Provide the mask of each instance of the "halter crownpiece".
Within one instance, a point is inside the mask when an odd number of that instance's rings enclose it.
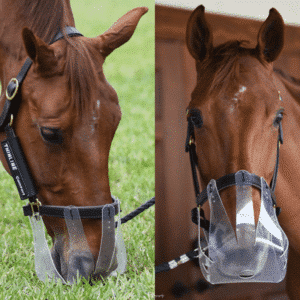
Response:
[[[199,113],[189,116],[185,151],[189,153],[197,207],[192,210],[192,221],[198,225],[199,261],[201,270],[206,280],[213,284],[245,282],[279,282],[283,280],[286,273],[289,241],[286,235],[280,226],[277,218],[280,212],[280,208],[276,206],[275,190],[278,172],[280,144],[283,144],[283,132],[281,123],[283,114],[281,109],[277,114],[276,121],[278,126],[277,152],[274,173],[269,187],[264,178],[243,170],[222,177],[216,180],[212,179],[204,190],[200,193],[196,167],[199,166],[196,152],[194,127],[201,128],[203,121],[202,117]],[[218,192],[230,186],[236,186],[236,233],[233,229]],[[255,226],[252,192],[253,187],[261,190],[261,205],[259,218],[257,226]],[[207,220],[201,207],[208,199],[211,219]],[[204,238],[200,237],[201,227],[204,233]],[[278,90],[279,100],[283,100]],[[192,110],[187,112],[192,114]]]

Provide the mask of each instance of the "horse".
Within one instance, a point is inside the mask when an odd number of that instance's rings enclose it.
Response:
[[[19,139],[30,171],[38,191],[37,197],[41,205],[70,206],[98,206],[112,203],[108,174],[108,160],[111,143],[121,118],[121,111],[116,93],[112,86],[107,82],[103,73],[103,64],[107,56],[128,41],[133,34],[140,19],[147,11],[146,7],[135,8],[127,13],[105,32],[94,38],[79,36],[69,37],[65,32],[66,26],[76,27],[69,0],[37,0],[33,1],[17,0],[2,0],[0,4],[1,9],[0,52],[0,77],[2,88],[0,103],[0,111],[3,110],[6,98],[5,92],[11,78],[15,78],[28,56],[32,60],[32,65],[12,105],[19,106],[11,125]],[[94,274],[91,267],[97,259],[101,242],[101,219],[83,219],[82,223],[89,248],[93,256],[93,261],[88,262],[88,274],[82,274],[79,265],[86,259],[84,249],[78,249],[80,254],[73,261],[69,267],[70,243],[65,221],[58,218],[43,216],[44,223],[53,243],[51,254],[62,277],[66,280],[67,268],[73,268],[78,271],[80,276],[92,277],[97,280],[101,278],[100,274]],[[12,174],[1,150],[0,158],[6,171]],[[65,36],[49,46],[49,44],[59,31]],[[5,133],[0,132],[0,141],[6,138]]]
[[[199,6],[193,12],[188,21],[186,33],[186,41],[189,52],[195,60],[197,73],[197,84],[191,95],[191,100],[188,106],[188,117],[192,117],[198,122],[203,122],[202,126],[195,125],[194,140],[198,162],[197,170],[201,188],[205,188],[211,179],[217,179],[227,174],[234,173],[240,170],[245,170],[264,178],[270,186],[276,160],[276,151],[278,135],[278,112],[281,111],[283,115],[282,123],[284,143],[280,148],[279,168],[275,193],[277,204],[282,210],[278,217],[279,223],[289,239],[289,252],[287,268],[287,281],[286,288],[288,295],[292,300],[300,298],[300,233],[299,224],[300,202],[299,170],[300,156],[299,120],[300,116],[300,81],[273,69],[273,62],[279,57],[284,45],[284,23],[282,17],[276,9],[272,8],[267,19],[263,23],[258,33],[256,47],[252,48],[244,41],[229,41],[218,46],[213,46],[213,33],[205,17],[205,10],[203,6]],[[219,192],[232,226],[235,231],[236,217],[236,193],[234,187],[229,187]],[[252,195],[253,201],[255,224],[257,224],[261,205],[259,189],[253,189]]]

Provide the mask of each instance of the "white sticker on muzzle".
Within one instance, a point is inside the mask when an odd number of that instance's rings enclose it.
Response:
[[[288,240],[278,221],[271,197],[270,189],[265,180],[261,177],[261,206],[259,218],[257,226],[255,227],[252,193],[252,188],[249,178],[252,175],[246,171],[240,171],[235,174],[236,178],[236,233],[234,232],[223,204],[218,191],[215,180],[211,180],[207,187],[207,191],[210,209],[210,220],[209,233],[204,230],[208,254],[203,250],[203,241],[199,244],[200,250],[199,263],[204,276],[211,284],[246,282],[279,282],[284,279],[286,272],[288,245]],[[200,236],[200,214],[198,218],[199,241],[201,241]]]

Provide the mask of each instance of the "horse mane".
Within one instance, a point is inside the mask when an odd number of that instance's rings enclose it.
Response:
[[[50,42],[59,30],[63,30],[65,40],[67,41],[65,72],[71,93],[71,97],[75,107],[77,114],[81,116],[89,110],[88,100],[91,99],[91,91],[90,86],[94,84],[96,76],[93,72],[92,59],[87,46],[76,38],[71,38],[66,35],[63,29],[67,26],[74,26],[74,18],[70,7],[66,0],[37,0],[33,1],[23,0],[19,0],[17,16],[20,28],[26,26],[32,30],[35,34],[45,42],[49,44]]]

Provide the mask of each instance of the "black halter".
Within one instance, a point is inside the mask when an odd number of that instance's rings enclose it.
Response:
[[[18,108],[12,106],[12,101],[18,93],[27,74],[33,62],[30,58],[27,58],[25,62],[20,71],[16,77],[11,79],[7,87],[6,92],[6,100],[0,118],[0,132],[4,132],[6,125],[8,125],[11,119],[11,115],[15,113]],[[76,28],[68,26],[66,29],[66,34],[70,37],[79,36],[83,36]],[[59,31],[49,44],[50,45],[64,37],[63,32]]]
[[[6,90],[6,100],[0,118],[0,132],[6,132],[7,139],[0,143],[13,178],[17,187],[21,200],[29,199],[29,204],[23,207],[24,215],[27,216],[33,216],[37,211],[41,215],[49,216],[53,217],[64,218],[64,210],[66,206],[41,205],[37,198],[38,192],[30,171],[20,144],[11,125],[13,116],[17,114],[21,98],[16,96],[18,95],[23,82],[32,64],[32,60],[27,58],[18,75],[10,80]],[[85,207],[77,207],[81,218],[102,219],[102,206],[89,206]],[[70,37],[83,36],[76,28],[67,26],[65,30],[66,34]],[[65,36],[60,30],[49,44],[52,44]],[[119,213],[118,203],[113,197],[113,206],[115,210],[115,214]],[[15,101],[13,106],[13,100]]]
[[[198,165],[198,160],[196,152],[195,138],[194,127],[200,128],[203,124],[201,117],[195,119],[192,115],[188,117],[188,125],[186,141],[185,146],[185,151],[190,153],[189,154],[194,188],[196,197],[196,201],[197,207],[193,209],[192,212],[192,221],[197,224],[198,223],[197,210],[198,205],[200,208],[201,221],[200,226],[208,230],[209,226],[209,222],[205,218],[203,208],[202,210],[201,206],[208,200],[207,189],[206,187],[200,194],[200,190],[196,168]],[[279,154],[280,144],[283,144],[283,137],[282,126],[281,121],[283,116],[281,111],[277,116],[279,125],[278,130],[277,151],[275,167],[270,187],[273,202],[273,206],[276,207],[276,212],[277,216],[280,214],[281,208],[276,206],[275,190],[278,172],[279,160]],[[222,190],[230,186],[236,185],[236,181],[234,172],[233,174],[228,174],[216,180],[217,187],[218,191]],[[254,174],[251,174],[249,185],[251,185],[261,190],[261,184],[260,177]],[[281,101],[281,97],[279,93],[279,97]]]

